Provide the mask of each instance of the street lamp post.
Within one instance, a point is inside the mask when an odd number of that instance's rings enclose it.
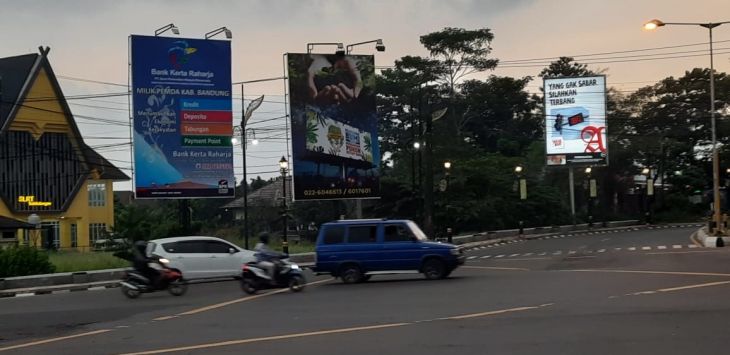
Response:
[[[593,207],[594,199],[597,195],[596,186],[596,182],[592,175],[592,167],[586,167],[585,172],[589,180],[589,187],[588,212],[588,222],[589,228],[593,228]]]
[[[524,213],[523,208],[524,210],[523,202],[527,197],[526,184],[526,180],[522,174],[523,170],[523,166],[516,166],[514,169],[515,174],[517,175],[517,179],[519,196],[519,203],[518,207],[519,211],[519,234],[521,237],[524,233]]]
[[[708,29],[709,33],[710,65],[710,106],[712,137],[712,152],[713,174],[713,219],[714,225],[711,231],[715,234],[719,234],[723,232],[723,225],[721,221],[720,189],[719,188],[720,183],[719,168],[719,156],[717,148],[716,133],[715,104],[714,79],[713,29],[723,24],[730,23],[730,21],[726,21],[713,23],[682,23],[665,22],[655,19],[645,23],[644,28],[647,30],[652,30],[667,25],[677,25],[700,26]]]
[[[654,193],[654,182],[651,176],[651,168],[644,168],[641,173],[646,176],[646,192],[645,196],[646,200],[646,210],[645,214],[646,218],[646,224],[652,224],[652,201]]]
[[[450,161],[445,161],[443,165],[445,173],[445,185],[442,190],[445,194],[446,203],[445,206],[447,226],[450,224],[449,217],[449,207],[450,202],[448,192],[450,185],[450,171],[452,164]],[[448,240],[448,244],[453,242],[452,227],[447,227],[446,230]]]
[[[287,230],[288,229],[287,222],[288,213],[287,209],[286,184],[286,179],[288,168],[288,162],[283,155],[279,162],[280,169],[282,177],[282,214],[283,226],[282,245],[282,249],[283,253],[288,254],[289,250],[288,251]]]

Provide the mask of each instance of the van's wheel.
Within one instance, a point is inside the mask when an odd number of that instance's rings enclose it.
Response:
[[[441,279],[447,276],[446,268],[444,264],[441,260],[432,258],[432,259],[427,259],[422,268],[422,271],[426,279],[432,280]]]
[[[359,267],[355,265],[345,265],[341,270],[339,274],[343,282],[347,284],[358,283],[362,279],[363,275]]]

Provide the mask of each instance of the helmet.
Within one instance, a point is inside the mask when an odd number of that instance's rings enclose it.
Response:
[[[269,234],[265,232],[263,232],[259,234],[259,239],[261,243],[268,244],[269,242]]]

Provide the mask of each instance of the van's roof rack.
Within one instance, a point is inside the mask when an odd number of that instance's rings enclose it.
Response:
[[[387,218],[375,218],[371,219],[340,219],[336,221],[338,222],[368,222],[385,221],[389,219]]]

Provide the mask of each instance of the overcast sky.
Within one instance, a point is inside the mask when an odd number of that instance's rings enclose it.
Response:
[[[357,47],[355,53],[375,53],[377,66],[392,65],[394,60],[405,55],[426,55],[418,36],[447,27],[489,28],[494,32],[493,53],[503,64],[490,74],[519,77],[536,75],[552,57],[603,53],[677,46],[660,50],[597,55],[591,56],[591,69],[606,69],[607,85],[629,92],[669,76],[680,76],[688,69],[710,65],[707,54],[708,30],[697,26],[667,26],[652,32],[642,31],[642,23],[655,18],[668,22],[717,22],[730,20],[730,0],[370,0],[334,1],[314,0],[162,1],[44,0],[0,0],[3,17],[0,21],[0,58],[34,52],[42,45],[51,47],[50,60],[66,96],[124,92],[124,87],[84,82],[72,78],[127,84],[128,38],[130,34],[152,35],[157,28],[172,22],[180,28],[180,37],[202,38],[206,32],[225,25],[233,32],[233,82],[283,76],[283,53],[305,52],[309,42],[342,42],[346,44],[382,38],[387,48],[386,52],[374,52],[374,46]],[[71,100],[73,114],[93,117],[77,121],[89,145],[98,146],[129,142],[127,97],[109,97],[90,100]],[[255,123],[283,115],[283,80],[245,86],[247,99],[266,93],[266,102],[253,116],[250,127],[284,126],[284,119]],[[285,151],[283,140],[267,140],[249,148],[248,161],[249,176],[276,170],[278,160]],[[715,29],[715,68],[720,71],[730,72],[730,24]],[[129,146],[98,147],[99,151],[131,176]],[[120,121],[119,125],[100,124],[95,117]],[[131,189],[131,183],[118,183],[115,189]],[[236,157],[237,180],[240,176],[240,151]],[[536,80],[528,89],[536,92],[541,82]],[[235,88],[234,102],[240,100],[240,88]],[[633,56],[666,53],[650,58]],[[656,59],[656,57],[688,56],[684,58]],[[523,59],[539,59],[533,62],[514,63]],[[326,52],[333,49],[324,47],[317,50]],[[234,112],[240,112],[240,106],[234,105]]]

